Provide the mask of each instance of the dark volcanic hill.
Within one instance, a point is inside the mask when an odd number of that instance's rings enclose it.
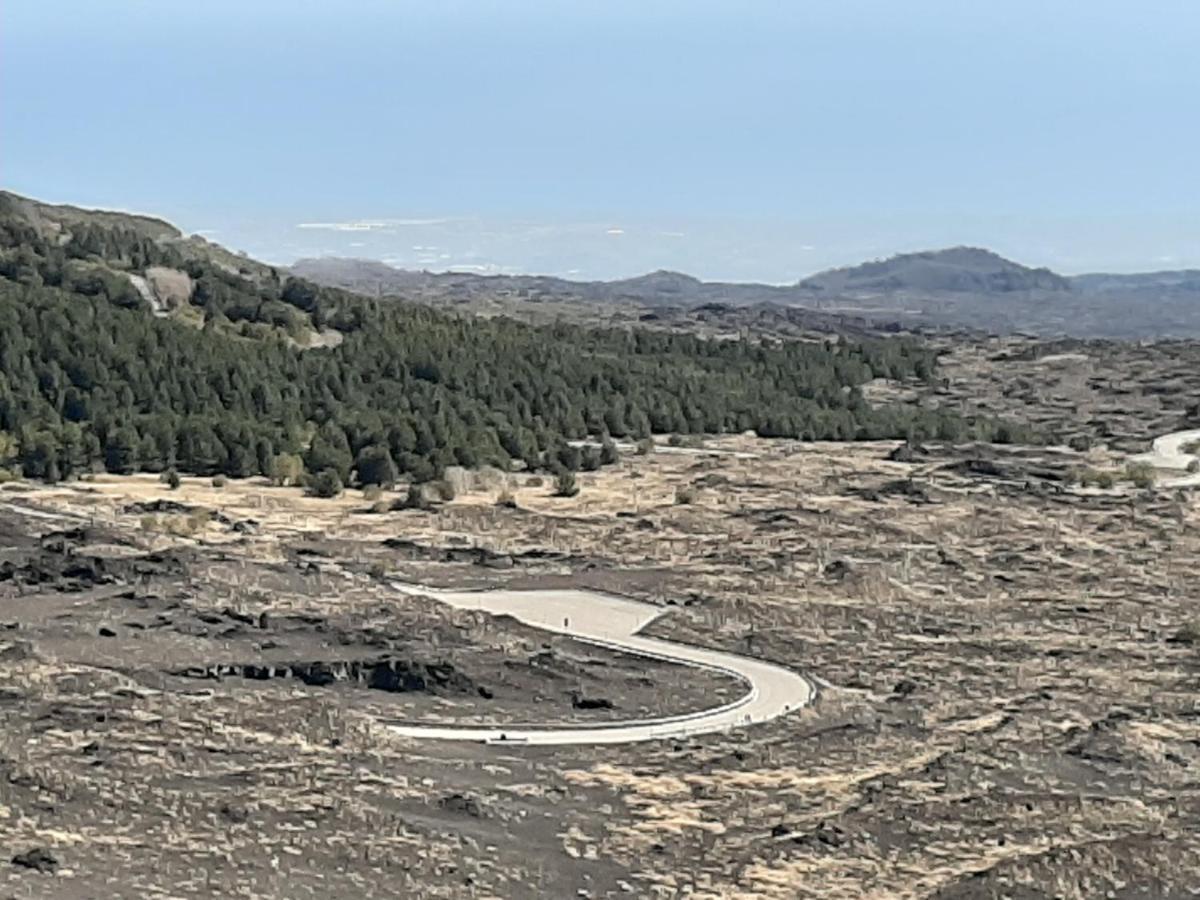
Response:
[[[945,292],[995,294],[1036,291],[1068,291],[1072,288],[1069,280],[1044,268],[1033,269],[1006,259],[991,251],[969,247],[956,247],[947,249],[897,255],[885,260],[868,262],[857,266],[828,270],[801,281],[797,287],[827,294],[870,292],[875,293],[940,293]]]

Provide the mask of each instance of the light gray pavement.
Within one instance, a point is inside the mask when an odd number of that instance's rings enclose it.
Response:
[[[509,615],[533,627],[631,653],[721,671],[744,680],[747,693],[730,703],[693,714],[584,726],[477,726],[463,727],[398,723],[387,726],[397,734],[415,738],[549,745],[623,743],[727,731],[770,720],[807,705],[815,694],[807,679],[789,669],[753,658],[638,635],[640,631],[665,612],[662,608],[608,594],[584,590],[516,590],[450,591],[394,582],[395,589],[408,594],[427,596],[460,609],[482,610],[497,615]]]
[[[1187,472],[1188,466],[1199,458],[1194,454],[1184,452],[1183,447],[1200,442],[1200,428],[1171,433],[1153,440],[1151,451],[1131,458],[1131,462],[1147,463],[1161,472],[1172,473],[1166,477],[1161,477],[1156,481],[1157,486],[1165,488],[1176,488],[1200,486],[1200,472],[1191,473]]]

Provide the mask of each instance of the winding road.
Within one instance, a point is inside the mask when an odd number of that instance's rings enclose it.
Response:
[[[766,722],[806,706],[816,694],[812,683],[796,672],[779,665],[726,652],[643,636],[639,633],[669,610],[610,594],[586,590],[448,590],[397,582],[392,586],[402,593],[432,598],[450,606],[508,616],[536,628],[627,653],[725,673],[741,680],[747,692],[730,703],[697,712],[656,718],[578,725],[459,726],[389,722],[384,725],[399,735],[414,738],[486,742],[503,744],[557,745],[616,744],[721,732]],[[1200,487],[1200,472],[1189,472],[1188,467],[1200,457],[1183,449],[1200,442],[1200,428],[1171,433],[1155,439],[1149,452],[1132,457],[1130,461],[1149,464],[1161,473],[1156,485],[1166,489]],[[0,506],[26,515],[61,520],[67,516],[13,503],[0,502]],[[659,452],[701,453],[714,452],[687,448],[661,448]]]
[[[735,701],[695,713],[649,719],[580,726],[448,726],[399,723],[387,725],[393,732],[407,737],[512,744],[556,745],[624,743],[727,731],[770,720],[807,705],[814,696],[814,688],[804,677],[782,666],[747,657],[639,635],[641,631],[667,611],[659,607],[613,595],[587,590],[512,590],[450,591],[394,582],[393,586],[403,593],[429,597],[461,609],[481,610],[497,615],[508,615],[533,627],[624,652],[719,671],[741,679],[748,691]]]
[[[1180,488],[1200,486],[1200,472],[1188,472],[1188,466],[1200,458],[1195,454],[1184,452],[1184,448],[1190,445],[1200,444],[1200,429],[1191,429],[1167,434],[1154,440],[1150,452],[1131,457],[1131,462],[1148,463],[1157,470],[1175,473],[1184,473],[1165,478],[1161,477],[1156,481],[1157,486],[1165,488]]]
[[[668,610],[613,595],[584,590],[507,590],[455,591],[394,582],[393,586],[405,594],[427,596],[454,607],[510,616],[530,626],[625,652],[719,671],[740,678],[748,687],[747,693],[730,703],[692,714],[582,726],[570,725],[457,726],[392,723],[387,726],[397,734],[414,738],[478,741],[491,743],[553,745],[623,743],[720,732],[765,722],[810,704],[815,692],[812,684],[801,675],[782,666],[738,655],[639,635],[642,630]],[[1183,449],[1200,441],[1200,428],[1167,434],[1154,440],[1150,451],[1131,458],[1133,462],[1149,463],[1157,470],[1180,474],[1158,479],[1158,486],[1169,489],[1200,486],[1200,472],[1187,472],[1189,465],[1199,458]],[[682,448],[655,448],[662,452],[706,452]]]

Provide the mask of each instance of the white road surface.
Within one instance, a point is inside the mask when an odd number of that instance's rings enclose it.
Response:
[[[1200,472],[1187,472],[1188,466],[1199,458],[1195,454],[1184,452],[1184,447],[1193,444],[1200,443],[1200,429],[1193,429],[1168,434],[1153,440],[1151,451],[1131,458],[1132,462],[1148,463],[1161,472],[1155,484],[1163,488],[1180,488],[1200,486]]]
[[[741,678],[747,691],[733,702],[695,713],[644,720],[603,723],[588,726],[516,725],[510,727],[389,724],[395,733],[414,738],[475,741],[519,745],[527,744],[548,745],[624,743],[727,731],[771,720],[807,705],[815,694],[812,685],[804,677],[785,667],[747,657],[638,635],[642,630],[666,611],[658,607],[608,594],[584,590],[515,590],[449,591],[398,583],[393,586],[405,593],[426,596],[459,608],[483,610],[496,615],[509,615],[530,626],[630,653],[719,671]]]

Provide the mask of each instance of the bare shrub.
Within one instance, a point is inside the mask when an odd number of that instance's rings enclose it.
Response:
[[[460,466],[449,466],[444,469],[442,483],[449,485],[449,496],[442,496],[446,500],[451,500],[458,495],[470,492],[473,485],[472,472]]]
[[[1156,480],[1156,474],[1153,466],[1148,463],[1140,462],[1127,464],[1124,473],[1124,479],[1133,483],[1136,487],[1144,489],[1153,487]]]
[[[409,484],[406,495],[403,499],[395,501],[391,508],[396,510],[407,509],[426,509],[429,504],[427,499],[424,485],[414,482]]]
[[[489,491],[504,490],[507,484],[508,478],[506,473],[494,466],[485,466],[473,473],[472,483],[474,488],[478,490]]]
[[[675,503],[679,505],[689,505],[695,502],[698,498],[698,491],[694,488],[690,486],[684,486],[682,487],[677,487],[675,491]]]

